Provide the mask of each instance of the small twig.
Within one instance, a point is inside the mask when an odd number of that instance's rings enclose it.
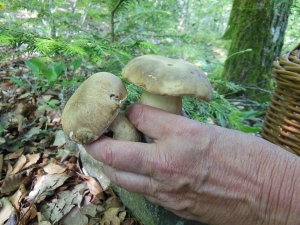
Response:
[[[259,90],[263,92],[270,93],[268,94],[272,95],[272,91],[271,91],[258,87],[245,86],[246,89],[250,89]]]
[[[138,33],[144,29],[142,28],[140,28],[140,29],[130,34],[120,41],[119,44],[121,44],[131,37],[132,36],[136,34],[137,33]]]
[[[18,225],[22,225],[21,222],[21,221],[29,211],[29,210],[32,206],[37,198],[38,198],[40,190],[39,190],[36,196],[29,206],[28,210],[26,211],[24,215],[22,215],[22,216],[19,220]]]
[[[4,163],[3,158],[3,154],[0,154],[0,177],[2,177],[3,161]]]
[[[248,49],[234,53],[229,56],[228,56],[226,60],[227,60],[232,57],[236,55],[242,54],[246,52],[250,52],[253,50],[251,49]]]
[[[112,43],[115,41],[115,37],[114,22],[114,16],[117,10],[120,6],[125,0],[120,0],[113,10],[112,9],[111,16],[111,41]]]
[[[32,87],[32,88],[34,92],[37,97],[41,97],[41,96],[37,90],[27,78],[26,76],[24,80]],[[41,99],[41,103],[43,104],[47,104],[46,103],[43,98],[39,98]]]

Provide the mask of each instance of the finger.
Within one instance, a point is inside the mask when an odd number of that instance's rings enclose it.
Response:
[[[144,196],[147,200],[156,205],[158,205],[162,206],[161,201],[155,197],[154,197],[151,195],[144,194]]]
[[[96,141],[91,144],[84,146],[86,150],[91,156],[97,160],[102,162],[116,169],[148,176],[152,174],[153,165],[150,163],[154,161],[153,154],[155,152],[156,144],[154,143],[149,144],[145,143],[138,142],[134,142],[115,140],[111,138],[105,137],[101,137]]]
[[[138,193],[146,195],[152,196],[156,187],[155,188],[156,182],[150,177],[149,177],[137,174],[123,171],[120,171],[105,164],[103,164],[104,171],[107,176],[113,183],[122,188],[130,192]]]
[[[176,123],[182,120],[182,116],[171,114],[160,109],[145,105],[141,104],[132,104],[128,109],[126,113],[128,118],[137,129],[153,139],[160,139],[166,137],[170,131],[170,127],[176,127]]]

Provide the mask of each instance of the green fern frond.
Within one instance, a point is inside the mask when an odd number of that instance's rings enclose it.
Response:
[[[140,47],[141,48],[146,49],[150,49],[154,52],[156,52],[158,50],[158,46],[155,44],[149,42],[143,41],[138,41],[137,43]]]
[[[35,46],[37,51],[44,53],[46,55],[51,55],[51,54],[59,52],[62,48],[63,50],[63,43],[59,41],[52,39],[42,39],[38,38],[37,37]]]
[[[200,100],[190,97],[183,97],[183,107],[186,112],[190,118],[199,121],[204,122],[208,122],[208,118],[212,119],[220,125],[224,127],[237,128],[242,124],[242,121],[235,120],[229,115],[239,110],[231,105],[223,96],[218,94],[215,90],[213,93],[213,98],[211,102],[200,101]]]
[[[108,7],[110,11],[110,12],[114,12],[115,15],[120,15],[120,14],[128,12],[131,6],[135,5],[138,1],[136,0],[112,0],[108,3]]]
[[[131,14],[127,15],[126,14],[126,19],[141,19],[146,20],[151,17],[156,16],[162,17],[163,16],[170,17],[168,16],[173,15],[168,11],[166,11],[158,9],[150,9],[152,10],[147,10],[139,11],[136,13]]]
[[[82,56],[87,56],[87,53],[84,48],[81,47],[73,43],[72,43],[65,45],[63,48],[63,53],[67,54],[68,55],[74,55],[84,57]]]
[[[0,34],[0,43],[4,44],[5,45],[9,45],[15,41],[16,41],[16,39],[13,35],[7,34]]]

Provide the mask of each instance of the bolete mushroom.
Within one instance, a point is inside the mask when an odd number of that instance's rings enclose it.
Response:
[[[125,66],[122,72],[123,77],[132,83],[144,89],[140,99],[140,103],[159,108],[171,113],[182,115],[182,96],[191,96],[206,101],[210,101],[212,97],[212,88],[208,79],[201,69],[191,63],[181,60],[168,58],[163,56],[155,55],[145,55],[133,59]]]
[[[139,134],[137,131],[127,118],[127,117],[119,113],[119,112],[125,101],[127,96],[127,92],[125,87],[120,78],[110,73],[105,72],[101,72],[93,75],[83,82],[70,98],[65,106],[62,116],[62,122],[63,130],[71,140],[81,144],[88,144],[98,139],[104,132],[112,131],[114,139],[119,139],[133,141],[139,141]]]

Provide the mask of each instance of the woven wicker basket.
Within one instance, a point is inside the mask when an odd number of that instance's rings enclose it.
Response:
[[[275,60],[274,63],[273,75],[277,83],[277,87],[270,103],[265,119],[262,131],[262,137],[267,140],[286,149],[287,150],[300,156],[300,44],[292,51],[283,55]]]

